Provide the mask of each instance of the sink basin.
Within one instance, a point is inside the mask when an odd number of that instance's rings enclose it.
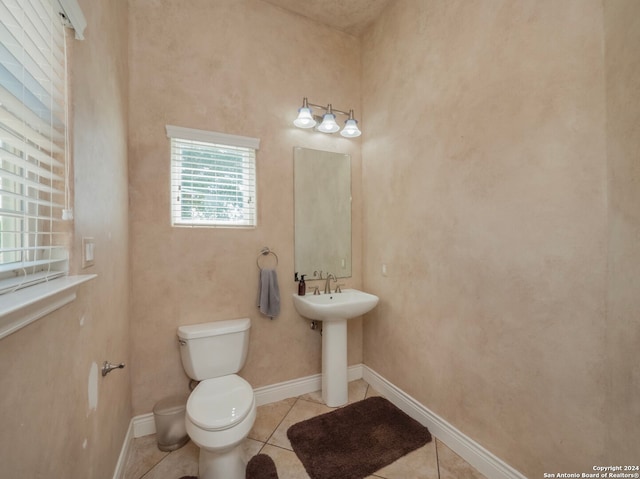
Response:
[[[316,295],[310,294],[303,296],[295,294],[293,296],[294,305],[299,314],[309,319],[324,321],[333,321],[349,319],[363,315],[373,309],[377,304],[379,299],[377,296],[353,289],[346,289],[341,293],[336,293]]]
[[[347,323],[348,319],[360,316],[372,310],[377,304],[379,299],[377,296],[353,289],[346,289],[341,293],[337,293],[317,295],[309,294],[303,296],[293,295],[294,305],[299,314],[309,319],[323,322],[322,333],[322,397],[326,405],[332,407],[338,407],[348,403],[347,335]]]

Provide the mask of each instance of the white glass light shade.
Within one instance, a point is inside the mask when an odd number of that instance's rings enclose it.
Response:
[[[344,129],[339,133],[344,137],[350,138],[354,138],[360,136],[361,132],[357,125],[357,121],[353,119],[346,120]]]
[[[334,133],[341,129],[338,125],[335,120],[335,115],[332,113],[326,113],[323,117],[322,123],[318,126],[318,130],[324,133]]]
[[[293,121],[294,125],[300,128],[311,128],[315,126],[317,122],[313,117],[312,113],[310,108],[306,107],[301,107],[299,111],[298,117]]]

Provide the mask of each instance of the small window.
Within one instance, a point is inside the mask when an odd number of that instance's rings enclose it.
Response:
[[[171,142],[171,214],[173,226],[210,227],[256,227],[256,172],[255,163],[256,151],[259,147],[259,139],[184,128],[167,125],[167,135]]]

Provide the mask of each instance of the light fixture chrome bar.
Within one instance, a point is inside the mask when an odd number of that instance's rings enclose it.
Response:
[[[329,104],[326,106],[319,105],[307,102],[308,105],[313,107],[322,109],[328,112],[330,108],[333,113],[339,113],[344,115],[349,116],[350,114],[351,113],[347,112],[333,108],[331,104]],[[350,110],[352,114],[353,110]]]
[[[326,133],[335,133],[341,129],[335,120],[335,112],[349,117],[345,122],[345,126],[340,133],[343,137],[354,138],[360,136],[361,132],[354,117],[354,112],[352,108],[348,112],[338,109],[334,109],[330,103],[326,106],[308,102],[308,98],[304,97],[302,106],[298,111],[298,116],[294,121],[294,125],[301,128],[311,128],[315,126],[317,130]],[[324,115],[320,116],[313,114],[313,108],[320,109],[325,111]],[[318,122],[321,122],[317,127]]]

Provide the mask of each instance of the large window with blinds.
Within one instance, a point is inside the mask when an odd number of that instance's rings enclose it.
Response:
[[[0,293],[10,292],[20,288],[66,274],[68,267],[67,235],[62,220],[65,203],[66,84],[64,27],[53,2],[49,0],[0,0]]]
[[[259,147],[259,140],[254,138],[178,127],[167,125],[167,135],[170,140],[171,156],[171,210],[172,226],[231,227],[252,227],[256,225],[256,151]]]

